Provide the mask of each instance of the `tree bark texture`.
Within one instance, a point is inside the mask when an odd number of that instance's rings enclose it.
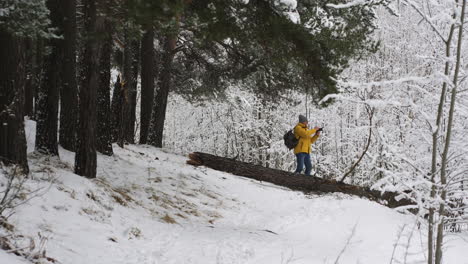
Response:
[[[80,88],[79,96],[80,100],[79,115],[78,144],[75,159],[75,173],[88,178],[96,178],[96,132],[97,108],[96,104],[97,98],[97,93],[100,83],[100,71],[99,67],[100,62],[101,42],[100,36],[104,33],[104,18],[98,14],[97,7],[100,6],[101,1],[85,0],[83,2],[84,6],[85,34],[84,38],[83,62],[82,64],[83,70],[81,78],[82,82]]]
[[[44,72],[38,95],[37,124],[36,131],[36,137],[35,148],[38,152],[49,155],[58,155],[58,141],[57,137],[58,123],[58,114],[59,92],[61,83],[60,76],[62,65],[63,41],[55,38],[49,41],[50,48],[50,52],[46,55],[44,63]],[[57,0],[47,0],[47,6],[50,11],[51,26],[58,29],[57,35],[63,34],[63,16],[61,12],[61,1]]]
[[[129,88],[130,102],[130,118],[129,118],[125,134],[126,141],[131,144],[135,144],[135,130],[136,116],[137,86],[139,69],[140,53],[140,41],[133,39],[131,43],[131,54],[132,58],[131,73],[131,80]]]
[[[38,114],[38,110],[37,112],[38,107],[39,87],[42,81],[43,73],[44,69],[43,68],[44,61],[45,47],[45,41],[42,37],[37,37],[36,42],[36,65],[35,70],[36,86],[34,90],[34,112],[33,119],[37,121]]]
[[[121,82],[120,75],[116,77],[118,78],[114,84],[111,106],[111,114],[110,118],[111,122],[111,134],[112,142],[117,142],[119,137],[120,125],[121,118],[122,104],[123,99],[122,98],[122,86]]]
[[[76,45],[77,37],[76,14],[76,0],[64,0],[60,1],[64,16],[63,23],[63,31],[64,35],[63,44],[63,63],[61,63],[62,79],[62,84],[60,92],[60,118],[59,141],[61,146],[66,149],[71,151],[75,151],[76,143],[76,130],[78,126],[78,94],[76,74]]]
[[[105,24],[105,32],[104,42],[101,49],[100,68],[100,82],[98,90],[97,119],[97,151],[101,153],[109,156],[113,155],[112,142],[112,137],[111,120],[108,118],[111,116],[110,99],[110,71],[111,65],[112,43],[112,27],[109,20],[106,19]]]
[[[307,193],[311,192],[322,193],[338,192],[364,197],[382,204],[391,208],[413,204],[411,200],[403,199],[397,200],[396,198],[399,194],[391,192],[387,192],[382,194],[379,191],[371,190],[365,187],[356,186],[316,177],[312,176],[299,175],[294,173],[260,166],[227,158],[217,156],[205,153],[196,152],[190,154],[187,163],[196,166],[202,165],[213,169],[234,174],[235,175],[268,182],[295,190]]]
[[[132,91],[133,85],[133,71],[132,67],[133,59],[132,37],[130,35],[129,28],[125,28],[125,39],[123,61],[123,73],[122,80],[121,95],[120,99],[121,107],[118,138],[117,142],[120,147],[124,147],[124,143],[128,143],[128,137],[131,119],[131,115],[133,102],[132,103],[133,95]]]
[[[140,110],[140,137],[139,144],[146,144],[147,142],[148,133],[154,96],[155,61],[154,48],[153,42],[154,40],[154,29],[149,25],[142,39],[141,46],[141,94],[140,101],[141,99]]]
[[[167,100],[169,92],[171,86],[172,68],[177,39],[177,34],[172,35],[167,35],[165,42],[165,52],[163,56],[163,63],[161,72],[159,77],[159,87],[153,106],[152,118],[150,128],[148,139],[148,143],[156,147],[162,147],[164,126],[167,104]]]
[[[2,58],[2,63],[0,63],[0,161],[9,164],[16,164],[21,167],[24,173],[28,173],[29,169],[27,159],[27,149],[24,125],[24,87],[25,83],[24,74],[25,63],[24,52],[24,45],[23,40],[0,28],[0,58]]]
[[[35,39],[29,38],[25,40],[26,56],[26,70],[25,68],[26,74],[25,95],[25,99],[24,114],[32,119],[34,116],[34,99],[35,89],[38,84],[36,77],[35,70],[37,69],[36,64],[36,58]]]

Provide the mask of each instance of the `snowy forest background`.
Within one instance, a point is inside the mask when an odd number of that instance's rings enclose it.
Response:
[[[462,232],[467,230],[466,206],[468,201],[468,108],[466,0],[361,0],[352,1],[234,0],[190,1],[42,0],[5,0],[0,5],[0,119],[3,125],[0,131],[0,157],[5,164],[18,164],[24,174],[28,171],[23,117],[37,121],[36,152],[57,157],[59,146],[76,153],[75,172],[89,178],[96,177],[96,151],[111,156],[114,148],[132,144],[146,144],[170,149],[181,154],[199,151],[289,171],[295,167],[295,157],[283,144],[282,135],[295,125],[299,114],[307,115],[311,124],[325,128],[321,138],[314,144],[312,155],[315,176],[374,188],[401,192],[402,196],[414,200],[416,208],[399,208],[403,210],[416,209],[423,222],[428,220],[428,263],[441,263],[444,232]]]

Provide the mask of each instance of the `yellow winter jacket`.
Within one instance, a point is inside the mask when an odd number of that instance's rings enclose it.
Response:
[[[294,134],[299,140],[298,144],[297,145],[294,149],[294,154],[303,153],[310,153],[311,151],[311,144],[312,144],[318,139],[319,135],[317,135],[311,136],[316,133],[316,129],[307,129],[307,126],[301,123],[298,123],[294,128]]]

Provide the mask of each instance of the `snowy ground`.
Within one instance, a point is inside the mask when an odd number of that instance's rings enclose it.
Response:
[[[306,195],[269,184],[242,178],[205,168],[195,168],[184,163],[188,158],[146,146],[130,146],[123,149],[116,146],[114,157],[98,156],[98,179],[89,180],[72,173],[74,154],[61,149],[59,159],[50,159],[30,152],[30,165],[33,177],[28,184],[30,191],[41,187],[40,195],[19,208],[10,221],[16,228],[16,232],[31,238],[38,244],[42,236],[48,256],[67,264],[106,264],[235,263],[243,264],[302,263],[312,264],[335,263],[365,264],[390,263],[393,255],[394,263],[417,263],[425,261],[425,230],[419,230],[412,216],[401,214],[372,202],[347,195],[335,194],[320,196]],[[449,237],[445,257],[445,264],[468,264],[468,234]],[[0,264],[29,263],[19,258],[0,250]],[[34,123],[28,121],[28,151],[33,152]],[[398,246],[393,247],[399,236]]]

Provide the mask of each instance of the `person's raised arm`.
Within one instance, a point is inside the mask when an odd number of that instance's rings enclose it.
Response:
[[[304,129],[299,126],[296,126],[294,130],[295,135],[299,136],[300,137],[308,137],[316,133],[318,129],[318,127],[317,127],[313,129],[307,130],[309,129]]]

